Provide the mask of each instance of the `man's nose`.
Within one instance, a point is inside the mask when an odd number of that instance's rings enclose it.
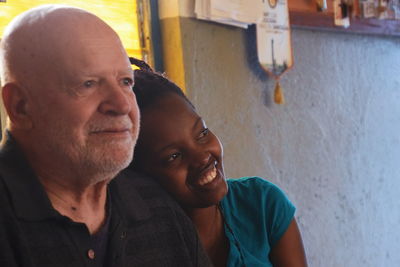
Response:
[[[103,114],[114,115],[124,115],[129,113],[133,107],[135,101],[135,97],[133,91],[126,87],[115,84],[109,83],[105,89],[104,98],[100,106],[100,110]]]

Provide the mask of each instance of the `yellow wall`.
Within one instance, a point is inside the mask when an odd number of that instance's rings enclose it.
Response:
[[[18,14],[38,5],[47,4],[64,4],[82,8],[95,14],[108,23],[119,35],[129,55],[139,58],[142,58],[139,40],[139,35],[137,21],[136,0],[121,0],[117,1],[113,0],[88,0],[84,1],[78,0],[69,0],[65,1],[59,0],[8,0],[4,3],[0,2],[0,36],[1,36],[6,25]]]

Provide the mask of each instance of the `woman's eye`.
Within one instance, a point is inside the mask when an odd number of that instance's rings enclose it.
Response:
[[[202,130],[199,136],[199,138],[203,138],[207,136],[209,132],[209,130],[210,129],[206,128]]]
[[[182,153],[175,153],[173,154],[172,154],[168,157],[167,162],[171,162],[175,160],[182,155],[180,154]]]

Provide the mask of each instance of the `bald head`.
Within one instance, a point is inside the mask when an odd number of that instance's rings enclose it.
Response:
[[[1,84],[3,85],[9,82],[15,82],[32,85],[36,84],[51,72],[56,71],[63,71],[63,69],[59,69],[60,60],[68,59],[72,54],[83,48],[92,49],[81,44],[84,39],[95,38],[101,39],[106,35],[115,39],[117,45],[122,46],[116,33],[106,24],[100,19],[94,15],[82,9],[59,5],[44,5],[30,10],[19,15],[9,24],[4,33],[0,46],[0,68]]]

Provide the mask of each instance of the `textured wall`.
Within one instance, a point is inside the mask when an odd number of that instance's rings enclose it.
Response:
[[[275,105],[270,100],[274,84],[258,67],[255,53],[254,30],[244,30],[186,18],[181,18],[182,37],[188,94],[210,126],[219,136],[224,144],[226,173],[231,177],[254,175],[266,177],[283,188],[298,207],[297,218],[301,228],[310,266],[348,266],[355,267],[400,266],[400,124],[400,39],[300,30],[294,30],[293,36],[295,67],[283,77],[282,82],[287,102],[284,106]]]

